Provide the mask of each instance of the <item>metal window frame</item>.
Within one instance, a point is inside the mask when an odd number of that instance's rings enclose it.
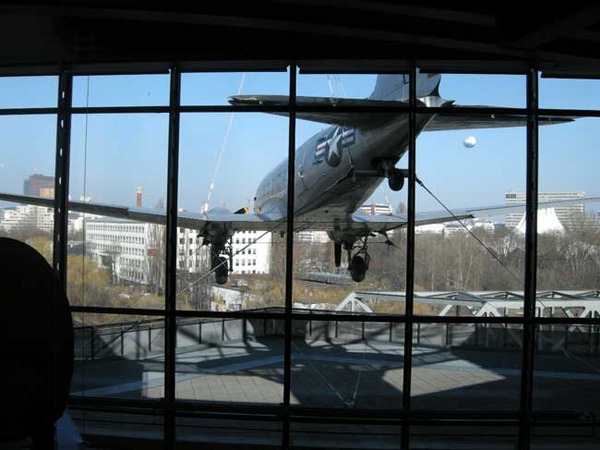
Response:
[[[230,415],[233,419],[249,413],[264,415],[265,420],[281,420],[283,425],[281,448],[290,448],[290,423],[329,420],[333,422],[350,423],[357,417],[364,421],[364,411],[347,412],[290,406],[292,338],[291,333],[293,321],[308,317],[292,308],[293,264],[293,213],[289,213],[287,224],[286,254],[285,303],[282,311],[238,312],[182,311],[176,309],[177,200],[179,151],[179,122],[182,113],[197,112],[289,112],[288,167],[288,211],[294,211],[293,203],[296,113],[307,109],[296,105],[297,72],[301,67],[296,61],[289,61],[283,66],[279,63],[265,69],[288,67],[290,104],[282,107],[186,106],[180,105],[181,75],[193,69],[202,70],[202,66],[184,65],[186,72],[176,65],[169,66],[170,86],[170,102],[168,106],[126,107],[72,107],[73,72],[66,68],[60,70],[57,108],[0,108],[0,115],[57,115],[57,124],[55,180],[56,185],[53,265],[62,284],[66,287],[67,229],[67,207],[69,172],[71,120],[73,114],[96,114],[169,113],[169,126],[167,192],[167,237],[165,310],[73,306],[71,310],[78,313],[137,314],[165,318],[165,398],[157,401],[140,401],[116,399],[72,399],[73,406],[84,408],[112,408],[116,411],[128,406],[161,411],[164,416],[164,440],[167,448],[173,448],[177,442],[175,418],[184,413]],[[537,258],[537,209],[539,150],[539,117],[546,115],[562,115],[574,117],[600,117],[600,110],[538,109],[538,87],[539,71],[532,67],[526,73],[526,108],[487,108],[485,114],[522,114],[527,116],[526,178],[526,224],[524,306],[524,316],[520,318],[429,317],[414,314],[414,245],[415,239],[416,115],[426,110],[416,103],[416,61],[402,65],[410,74],[409,123],[409,140],[408,213],[406,267],[406,314],[367,316],[345,313],[308,314],[315,319],[357,322],[384,322],[405,324],[402,408],[394,414],[384,416],[372,410],[373,422],[401,427],[401,439],[398,448],[409,449],[412,425],[445,423],[442,413],[412,411],[411,404],[413,325],[424,323],[470,323],[479,324],[510,323],[523,325],[523,342],[519,408],[516,416],[507,417],[491,414],[482,424],[517,425],[519,448],[530,449],[533,417],[532,401],[536,327],[542,324],[569,325],[573,324],[596,325],[598,320],[587,318],[568,319],[535,317]],[[192,402],[177,400],[175,393],[176,328],[179,317],[218,318],[253,318],[284,320],[284,370],[283,405],[270,407],[238,405],[225,407],[205,402]],[[452,424],[477,425],[477,417],[452,418]],[[358,112],[356,108],[336,107],[317,107],[311,110]],[[479,108],[460,108],[465,113],[482,113]],[[383,108],[368,108],[368,112],[380,112]],[[426,108],[444,112],[450,108]],[[244,70],[236,65],[235,70]]]

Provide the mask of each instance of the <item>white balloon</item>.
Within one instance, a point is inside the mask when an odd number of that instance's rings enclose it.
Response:
[[[473,136],[468,136],[468,137],[464,139],[463,144],[466,148],[473,148],[477,143],[477,141],[475,137]]]

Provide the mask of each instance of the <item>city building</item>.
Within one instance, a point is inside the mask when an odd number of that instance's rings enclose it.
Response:
[[[415,231],[416,234],[437,234],[442,235],[446,238],[458,233],[466,233],[473,230],[484,230],[488,232],[494,232],[495,228],[494,222],[481,218],[475,218],[473,219],[466,219],[459,222],[457,221],[452,222],[438,223],[416,226]]]
[[[537,218],[537,234],[557,233],[561,234],[564,233],[565,228],[561,223],[557,216],[556,212],[554,208],[539,210]],[[514,228],[514,231],[522,235],[524,235],[526,231],[526,225],[525,216],[523,216],[519,222]]]
[[[103,217],[85,220],[86,253],[102,267],[112,270],[115,281],[148,284],[154,283],[153,278],[157,278],[158,274],[154,274],[152,257],[164,261],[165,255],[161,249],[165,238],[164,226]],[[233,274],[264,274],[269,272],[271,249],[271,233],[256,231],[242,231],[234,234],[232,238],[232,250],[233,256],[231,266]],[[185,228],[178,228],[177,268],[190,274],[201,273],[209,267],[209,257],[206,246],[202,246],[197,231]]]
[[[391,205],[383,203],[375,203],[371,204],[367,204],[360,206],[360,210],[370,215],[385,214],[393,214],[393,210]]]
[[[47,198],[54,198],[55,181],[53,176],[48,176],[40,174],[33,174],[24,181],[23,194]]]
[[[99,266],[110,270],[113,282],[130,282],[148,285],[151,281],[149,254],[152,254],[152,246],[149,242],[150,229],[153,225],[146,223],[141,223],[109,218],[93,218],[85,221],[86,252],[87,256],[93,259]]]
[[[569,226],[574,219],[583,217],[585,211],[584,202],[561,206],[557,206],[553,208],[558,219],[563,226]],[[538,195],[538,202],[544,202],[581,199],[585,197],[585,192],[540,192]],[[505,205],[521,205],[526,203],[526,192],[511,192],[505,192]],[[524,213],[521,212],[517,213],[507,213],[505,221],[507,228],[515,228],[519,224],[524,216]]]
[[[36,229],[49,233],[53,231],[54,215],[54,209],[46,207],[31,205],[18,205],[13,208],[5,208],[2,218],[0,221],[0,227],[7,231],[12,231],[16,229]]]
[[[320,244],[330,242],[330,239],[327,232],[323,231],[309,230],[304,230],[296,233],[297,239],[300,242],[305,243],[316,244]]]
[[[235,233],[232,238],[233,244],[232,248],[233,252],[233,261],[232,266],[234,274],[265,274],[269,273],[270,263],[270,259],[272,248],[272,234],[264,231],[241,231]]]

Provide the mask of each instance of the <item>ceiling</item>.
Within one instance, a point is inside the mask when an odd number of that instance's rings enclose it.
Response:
[[[113,71],[120,66],[123,71],[163,68],[176,61],[203,68],[214,67],[214,61],[229,61],[233,68],[242,61],[251,62],[259,69],[276,61],[297,61],[305,70],[380,71],[384,65],[391,70],[405,67],[411,59],[427,71],[522,73],[531,67],[541,70],[543,76],[600,77],[600,1],[568,1],[535,10],[532,4],[505,2],[478,2],[358,0],[296,0],[185,2],[173,0],[156,8],[154,2],[93,0],[32,1],[10,2],[0,1],[0,74],[54,72],[61,66],[84,71],[101,71],[110,64]]]

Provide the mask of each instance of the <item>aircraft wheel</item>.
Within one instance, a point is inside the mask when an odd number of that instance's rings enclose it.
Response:
[[[365,277],[367,268],[366,263],[363,257],[359,255],[355,255],[351,260],[350,269],[351,278],[356,282],[362,282]]]
[[[400,169],[394,168],[390,173],[388,180],[388,185],[392,191],[400,191],[404,185],[404,175]]]
[[[335,268],[339,268],[341,264],[341,244],[338,242],[334,242],[334,250]]]
[[[220,285],[225,284],[228,280],[228,265],[224,257],[217,257],[215,262],[216,264],[215,275],[216,283]]]

